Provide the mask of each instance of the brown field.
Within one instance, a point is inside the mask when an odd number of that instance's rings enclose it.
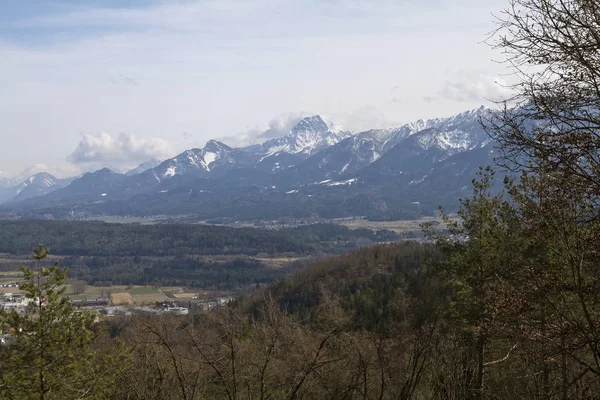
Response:
[[[112,293],[110,297],[111,297],[111,301],[113,305],[130,305],[134,303],[132,296],[129,293],[125,292],[121,292],[119,293]]]
[[[168,299],[167,297],[159,293],[155,294],[148,294],[138,295],[132,296],[134,302],[139,305],[144,304],[153,304],[159,301],[163,301]]]
[[[10,288],[0,288],[0,293],[22,293],[22,291],[16,288],[12,288],[8,287]]]

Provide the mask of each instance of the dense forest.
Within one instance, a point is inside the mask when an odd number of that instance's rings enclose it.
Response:
[[[239,228],[194,224],[162,224],[158,225],[116,224],[96,222],[48,221],[37,221],[0,221],[0,253],[5,253],[21,255],[28,254],[40,243],[44,243],[54,254],[76,256],[178,256],[187,254],[202,255],[255,255],[259,253],[276,254],[286,253],[309,254],[335,252],[339,253],[355,246],[356,241],[360,239],[376,242],[397,240],[400,236],[388,230],[375,231],[364,229],[353,230],[343,226],[332,224],[317,224],[296,228],[290,228],[279,231],[251,228]]]
[[[399,234],[386,230],[353,229],[333,224],[316,224],[277,231],[251,228],[235,228],[193,224],[166,224],[156,225],[112,224],[95,222],[44,221],[0,221],[0,253],[15,255],[28,254],[37,244],[42,243],[70,269],[69,275],[74,279],[105,286],[130,284],[166,286],[174,285],[207,288],[232,289],[242,286],[262,284],[272,282],[298,266],[298,262],[292,262],[283,268],[274,268],[255,258],[258,254],[265,257],[286,255],[292,258],[313,259],[329,254],[338,254],[353,248],[399,239]],[[15,265],[3,264],[3,268],[14,269]]]

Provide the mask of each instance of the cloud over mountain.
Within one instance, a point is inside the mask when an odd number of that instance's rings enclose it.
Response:
[[[117,169],[125,168],[134,165],[138,164],[152,158],[164,159],[174,155],[177,151],[175,143],[169,141],[161,138],[140,138],[133,134],[121,133],[115,137],[107,133],[103,132],[97,135],[83,134],[81,139],[75,150],[68,156],[67,161],[76,164],[99,164]]]
[[[262,143],[270,139],[282,137],[289,133],[292,128],[303,118],[311,114],[304,112],[295,112],[291,113],[286,113],[275,116],[268,124],[267,129],[261,129],[257,127],[250,129],[246,132],[235,135],[228,136],[220,138],[221,141],[233,147],[244,147],[250,145]]]
[[[439,92],[438,96],[444,99],[459,102],[480,101],[484,100],[499,101],[507,97],[510,93],[506,82],[496,76],[487,74],[480,71],[466,71],[462,70],[452,72],[450,77]]]

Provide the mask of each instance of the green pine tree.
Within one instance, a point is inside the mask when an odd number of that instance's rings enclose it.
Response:
[[[15,311],[8,312],[0,311],[0,325],[12,332],[15,337],[0,358],[0,399],[100,399],[109,398],[114,385],[115,377],[123,360],[118,360],[117,353],[106,352],[94,347],[94,341],[97,336],[91,329],[94,317],[88,312],[74,309],[69,300],[65,295],[66,269],[59,267],[58,262],[47,266],[48,250],[41,245],[34,250],[33,256],[37,264],[37,271],[21,266],[25,282],[21,287],[31,303],[28,309],[34,314],[20,314]]]
[[[511,269],[514,265],[511,255],[519,249],[517,230],[518,221],[513,210],[504,198],[503,194],[493,194],[494,171],[488,167],[480,170],[473,182],[473,193],[471,198],[461,200],[461,207],[458,213],[459,219],[452,219],[442,212],[442,216],[448,228],[448,234],[437,234],[429,227],[428,236],[433,238],[445,255],[438,265],[438,272],[450,289],[452,294],[447,314],[448,319],[459,333],[466,338],[465,348],[470,348],[474,364],[467,368],[473,372],[469,387],[469,397],[477,399],[485,399],[485,378],[488,365],[495,364],[495,359],[500,358],[499,353],[512,352],[512,345],[506,349],[493,342],[499,322],[502,318],[503,284],[511,274]],[[494,354],[489,353],[494,344]]]

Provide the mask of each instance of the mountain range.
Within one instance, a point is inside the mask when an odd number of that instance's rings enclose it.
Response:
[[[459,198],[470,191],[470,182],[479,166],[492,163],[494,143],[479,123],[490,111],[482,107],[450,117],[417,121],[396,128],[371,130],[355,134],[330,126],[318,115],[303,118],[285,136],[243,148],[233,148],[216,140],[209,140],[203,149],[189,149],[167,161],[151,160],[122,175],[105,168],[79,177],[71,181],[59,180],[48,174],[37,174],[17,186],[0,189],[1,212],[33,217],[43,215],[65,219],[80,214],[192,216],[200,220],[252,220],[285,218],[333,218],[355,216],[365,216],[371,219],[402,219],[433,213],[439,204],[455,209]]]

